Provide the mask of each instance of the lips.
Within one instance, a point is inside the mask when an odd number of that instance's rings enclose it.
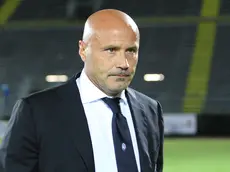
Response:
[[[108,76],[122,77],[130,77],[130,75],[128,74],[113,74]]]
[[[128,77],[130,75],[117,75],[115,76],[124,77]]]

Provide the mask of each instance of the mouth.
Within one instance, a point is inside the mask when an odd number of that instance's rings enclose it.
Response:
[[[116,75],[114,76],[123,77],[129,77],[131,75],[126,75],[120,74],[122,75]]]

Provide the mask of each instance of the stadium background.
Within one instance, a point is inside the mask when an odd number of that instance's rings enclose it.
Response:
[[[105,8],[116,8],[124,11],[133,16],[140,28],[141,34],[141,45],[139,63],[136,75],[131,86],[153,98],[158,99],[162,104],[166,121],[165,158],[165,165],[164,172],[230,172],[230,166],[230,85],[230,60],[229,56],[230,52],[230,0],[118,0],[32,0],[0,0],[0,115],[1,119],[0,126],[0,133],[2,137],[13,106],[17,99],[39,90],[59,84],[79,71],[83,65],[77,53],[77,42],[81,37],[84,21],[88,15],[97,10]],[[153,74],[148,78],[145,74]],[[50,77],[47,75],[55,75]]]

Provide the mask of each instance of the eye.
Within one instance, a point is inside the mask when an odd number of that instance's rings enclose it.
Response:
[[[136,53],[137,51],[137,49],[135,48],[131,48],[127,49],[127,52],[130,53]]]
[[[114,47],[109,47],[111,48],[107,48],[104,50],[110,53],[115,53],[117,49]]]

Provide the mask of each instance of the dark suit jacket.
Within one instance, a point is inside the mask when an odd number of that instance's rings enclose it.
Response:
[[[79,91],[75,81],[79,74],[60,86],[36,93],[25,98],[20,99],[16,104],[13,110],[6,134],[2,143],[0,151],[1,162],[6,172],[95,172],[93,153],[88,125],[82,103],[81,103]],[[140,156],[140,160],[142,172],[162,172],[163,164],[163,121],[161,108],[160,104],[156,101],[128,87],[126,94],[129,104],[135,128]]]

